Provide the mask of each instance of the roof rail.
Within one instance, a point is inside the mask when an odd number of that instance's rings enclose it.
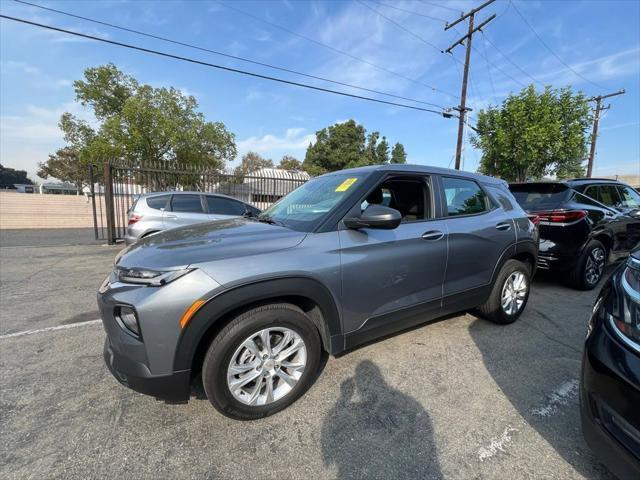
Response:
[[[604,181],[617,182],[620,180],[610,178],[606,178],[588,177],[584,177],[580,178],[576,178],[568,179],[563,180],[568,182],[572,181]]]

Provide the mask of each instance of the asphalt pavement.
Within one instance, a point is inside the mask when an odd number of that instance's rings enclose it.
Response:
[[[107,372],[102,359],[104,332],[96,318],[95,293],[120,247],[64,242],[49,246],[43,238],[21,247],[19,242],[0,246],[0,479],[44,478],[95,479],[109,478],[262,479],[354,478],[487,479],[610,479],[608,472],[598,464],[581,437],[577,391],[586,322],[597,292],[573,291],[546,276],[535,280],[527,309],[515,325],[498,326],[466,314],[431,323],[328,360],[320,378],[310,391],[291,407],[267,419],[250,422],[233,421],[218,414],[203,397],[202,388],[195,385],[191,401],[185,405],[168,405],[124,388]]]

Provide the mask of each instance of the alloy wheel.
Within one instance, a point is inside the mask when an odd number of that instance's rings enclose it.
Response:
[[[307,361],[307,348],[302,338],[296,331],[283,327],[273,327],[260,330],[246,338],[235,351],[230,361],[227,371],[227,385],[234,398],[247,405],[257,406],[270,404],[281,399],[291,392],[304,373]]]
[[[604,270],[605,260],[605,253],[603,249],[598,247],[592,249],[587,259],[585,270],[585,279],[588,285],[595,285],[600,279]]]
[[[527,279],[523,273],[518,271],[515,271],[508,276],[504,283],[501,296],[501,305],[504,312],[508,315],[514,315],[519,312],[523,305],[527,295],[528,287]]]

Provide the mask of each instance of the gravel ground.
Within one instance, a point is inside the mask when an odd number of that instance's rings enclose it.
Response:
[[[98,322],[21,336],[5,336],[16,332],[66,325],[97,318],[94,293],[110,267],[118,248],[65,242],[49,247],[45,237],[6,244],[2,235],[0,279],[0,436],[0,479],[45,478],[168,478],[203,479],[414,478],[429,479],[612,478],[594,459],[581,437],[577,391],[585,323],[597,292],[576,292],[543,277],[536,278],[528,307],[518,322],[508,326],[494,325],[467,314],[431,323],[328,360],[316,385],[292,407],[272,417],[254,422],[236,422],[217,414],[196,386],[192,400],[187,405],[168,405],[123,388],[109,374],[101,361],[104,332]]]

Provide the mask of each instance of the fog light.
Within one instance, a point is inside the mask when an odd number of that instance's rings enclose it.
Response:
[[[135,311],[133,308],[125,306],[116,307],[115,313],[115,317],[121,327],[125,329],[129,333],[133,334],[136,338],[140,338],[140,331],[137,316]]]

